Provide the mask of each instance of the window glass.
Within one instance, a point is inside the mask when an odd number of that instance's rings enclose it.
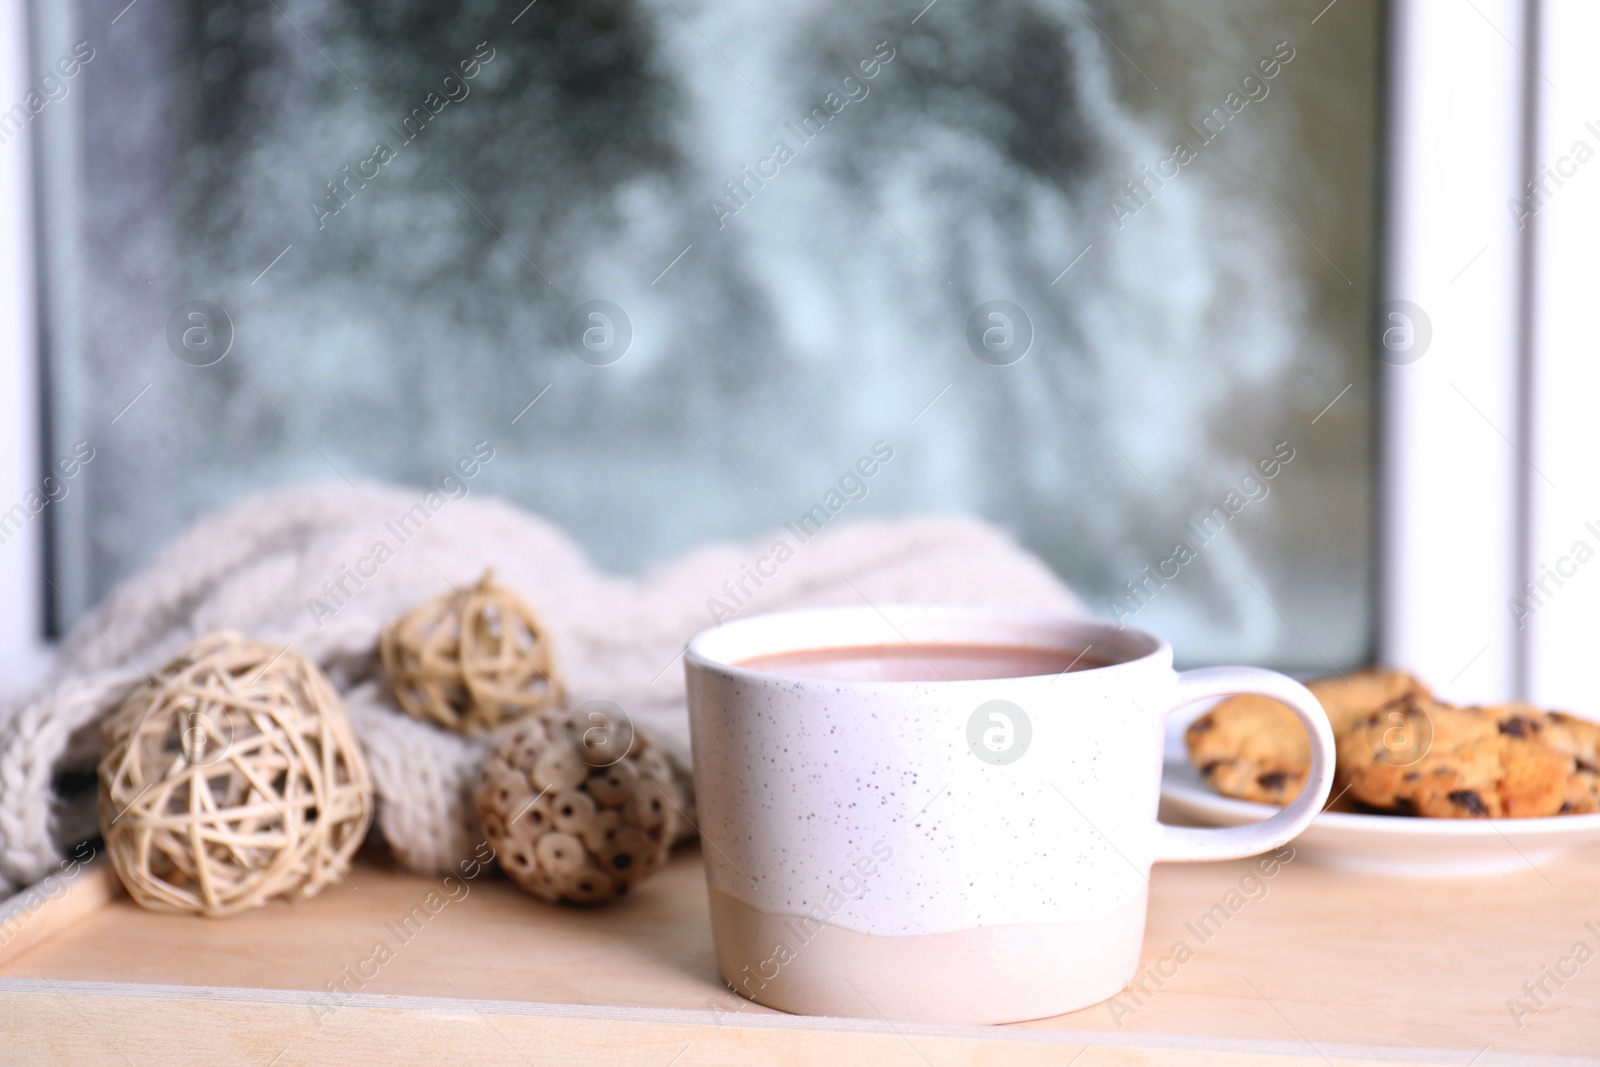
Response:
[[[1183,661],[1244,660],[1314,671],[1361,661],[1370,645],[1373,430],[1367,326],[1375,260],[1380,13],[1374,1],[1098,4],[1086,0],[911,4],[590,0],[586,3],[86,0],[34,4],[41,223],[51,459],[87,441],[95,452],[52,513],[53,579],[70,602],[86,608],[196,517],[265,488],[320,480],[434,482],[480,441],[495,451],[470,491],[502,495],[563,525],[607,568],[634,571],[707,539],[750,535],[796,522],[839,488],[837,519],[953,510],[989,518],[1043,558],[1097,610],[1165,634]],[[892,455],[869,479],[847,473],[873,451]]]

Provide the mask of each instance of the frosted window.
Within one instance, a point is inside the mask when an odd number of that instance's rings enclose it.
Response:
[[[34,4],[37,80],[84,41],[94,53],[38,114],[52,461],[87,440],[95,454],[51,513],[54,580],[76,605],[92,603],[194,518],[263,488],[316,480],[434,481],[480,440],[496,450],[473,490],[504,495],[563,524],[609,569],[635,570],[698,543],[797,523],[859,457],[886,446],[894,454],[841,515],[974,512],[1007,527],[1101,610],[1170,636],[1183,661],[1243,660],[1316,671],[1361,661],[1370,644],[1373,459],[1368,299],[1374,274],[1379,14],[1375,2],[1235,4],[1165,1],[1118,9],[1084,0],[983,3],[640,2],[516,3],[111,1]]]

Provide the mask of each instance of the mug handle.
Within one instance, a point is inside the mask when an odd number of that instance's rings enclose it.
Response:
[[[1311,764],[1305,785],[1296,799],[1273,816],[1256,823],[1224,828],[1199,828],[1159,824],[1154,858],[1155,862],[1222,860],[1241,858],[1277,848],[1303,831],[1320,812],[1330,790],[1334,773],[1334,740],[1327,716],[1316,697],[1301,684],[1279,673],[1251,667],[1221,667],[1192,670],[1178,674],[1176,700],[1168,714],[1202,699],[1246,693],[1267,696],[1287,706],[1307,729],[1311,750]]]

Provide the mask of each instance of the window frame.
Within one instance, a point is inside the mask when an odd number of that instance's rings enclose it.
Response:
[[[1564,192],[1562,203],[1519,231],[1505,205],[1528,179],[1560,119],[1595,97],[1600,77],[1567,55],[1576,41],[1593,40],[1600,17],[1575,0],[1478,0],[1476,5],[1393,3],[1388,8],[1380,301],[1404,298],[1425,308],[1432,326],[1431,350],[1407,366],[1378,365],[1379,393],[1377,654],[1380,661],[1412,668],[1447,694],[1482,700],[1534,696],[1572,701],[1600,694],[1560,664],[1574,659],[1582,621],[1600,611],[1600,585],[1589,596],[1577,585],[1518,630],[1509,606],[1570,525],[1532,463],[1570,467],[1583,425],[1574,418],[1551,419],[1571,390],[1600,380],[1554,355],[1581,337],[1581,314],[1533,282],[1580,275],[1577,246],[1551,230],[1557,220],[1575,215],[1590,233],[1600,228],[1600,193]],[[39,485],[47,467],[37,231],[36,128],[0,147],[0,511]],[[54,646],[44,639],[48,507],[0,549],[0,695],[25,689],[46,670]],[[25,0],[0,4],[0,107],[22,98],[34,68]],[[1546,57],[1563,66],[1558,91],[1537,68]]]
[[[1524,600],[1526,628],[1517,631],[1526,657],[1527,698],[1546,705],[1594,712],[1600,704],[1600,685],[1592,668],[1594,623],[1600,616],[1600,577],[1584,562],[1569,568],[1561,562],[1579,537],[1594,551],[1600,548],[1600,483],[1593,471],[1592,403],[1600,393],[1600,363],[1594,356],[1592,315],[1595,299],[1594,249],[1600,241],[1600,166],[1585,162],[1557,188],[1530,221],[1528,274],[1529,314],[1526,373],[1526,501],[1529,524],[1516,597]],[[1534,54],[1540,70],[1532,84],[1540,102],[1531,131],[1527,178],[1538,178],[1546,165],[1562,170],[1561,161],[1580,135],[1592,153],[1600,150],[1600,116],[1592,107],[1600,92],[1600,73],[1584,50],[1600,37],[1600,8],[1577,0],[1539,0]],[[1542,585],[1549,593],[1534,600],[1522,582],[1542,583],[1547,566],[1568,576]]]
[[[41,340],[38,316],[38,270],[33,131],[31,126],[0,147],[0,512],[39,487],[44,433]],[[45,672],[52,650],[45,638],[44,587],[48,530],[44,512],[28,521],[0,549],[0,695],[25,690]],[[26,5],[22,0],[0,4],[0,99],[4,108],[24,98],[33,70]]]
[[[1506,206],[1525,180],[1540,96],[1533,47],[1540,0],[1480,0],[1475,5],[1402,3],[1390,5],[1383,276],[1378,303],[1402,299],[1421,307],[1431,321],[1432,345],[1412,362],[1394,366],[1381,359],[1379,660],[1416,671],[1448,698],[1479,701],[1518,699],[1529,692],[1529,646],[1506,607],[1527,567],[1529,468],[1521,459],[1530,427],[1525,399],[1534,353],[1528,343],[1528,259],[1532,234],[1518,230]]]

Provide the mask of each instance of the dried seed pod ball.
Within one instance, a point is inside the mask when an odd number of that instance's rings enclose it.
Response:
[[[464,733],[484,732],[560,702],[563,687],[554,667],[549,640],[533,610],[513,592],[495,584],[489,571],[471,591],[446,593],[387,624],[380,637],[379,652],[400,706],[413,716]]]
[[[626,713],[610,701],[588,701],[567,714],[547,713],[525,719],[509,729],[486,760],[476,792],[476,805],[487,840],[494,847],[499,864],[523,888],[543,901],[594,904],[616,899],[664,865],[679,831],[681,798],[665,755],[634,728]]]
[[[101,828],[113,866],[133,900],[151,909],[223,916],[256,907],[273,898],[306,898],[340,878],[366,835],[374,805],[371,781],[338,695],[321,671],[298,653],[223,632],[195,641],[151,679],[151,684],[133,690],[103,727],[104,753],[99,767]]]

